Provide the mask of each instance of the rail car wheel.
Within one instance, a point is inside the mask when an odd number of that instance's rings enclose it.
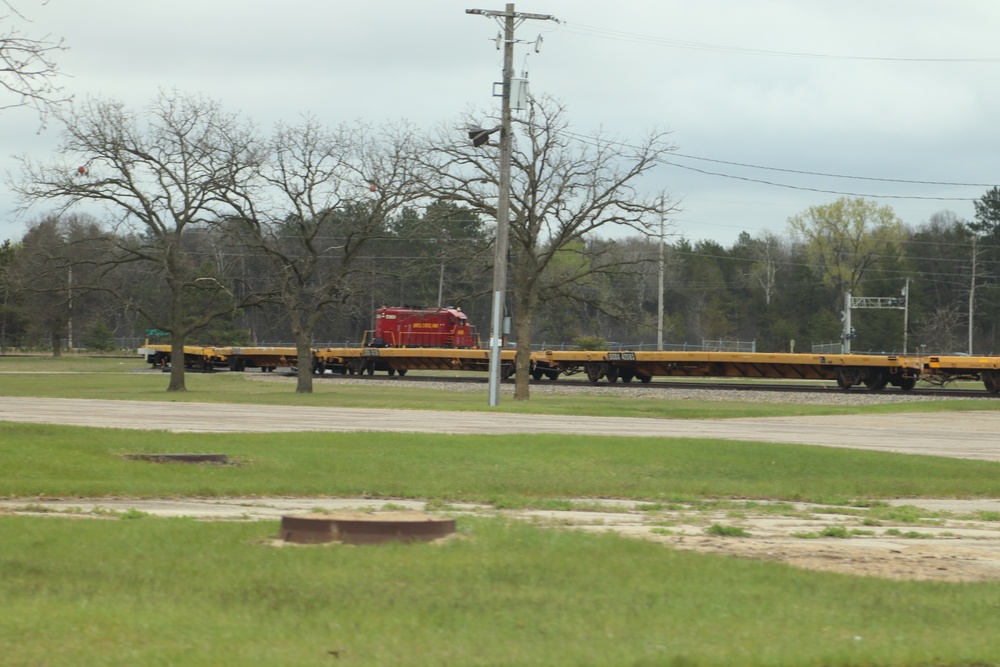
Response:
[[[860,379],[858,369],[852,368],[842,368],[838,370],[837,383],[838,387],[844,390],[848,390],[852,387],[860,383]]]
[[[595,363],[586,364],[586,371],[589,381],[596,384],[605,374],[605,369],[603,364]]]
[[[619,377],[619,369],[617,366],[609,365],[606,370],[605,375],[609,382],[613,383],[617,381]]]
[[[898,385],[902,391],[911,391],[915,387],[917,379],[916,377],[911,376],[901,378]]]
[[[554,370],[550,371],[547,371],[545,375],[550,381],[554,381],[558,380],[560,373],[558,370]]]
[[[1000,393],[1000,371],[992,370],[985,370],[982,375],[984,385],[987,391],[992,394],[996,394]]]
[[[514,364],[501,364],[500,374],[502,379],[504,380],[508,379],[514,375],[516,370]]]
[[[409,369],[399,369],[397,372],[400,377],[405,376],[408,370]]]
[[[651,382],[653,376],[640,373],[636,374],[641,383],[646,384]]]
[[[392,368],[388,368],[387,372],[389,376],[394,376],[396,373],[396,369]]]
[[[630,369],[619,369],[619,379],[624,383],[629,383],[633,380],[635,376],[635,372]]]
[[[884,389],[888,383],[888,378],[885,372],[880,369],[868,369],[868,373],[865,377],[864,383],[867,389],[871,391],[880,391]]]
[[[539,369],[535,369],[531,371],[531,375],[532,379],[536,381],[540,381],[545,375],[544,371]]]

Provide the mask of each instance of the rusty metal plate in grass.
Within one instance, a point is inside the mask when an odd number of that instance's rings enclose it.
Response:
[[[228,455],[222,454],[196,453],[182,453],[178,454],[126,454],[125,458],[131,460],[138,460],[163,463],[199,463],[228,464],[229,460]]]
[[[283,516],[279,537],[283,541],[304,544],[328,543],[336,541],[348,544],[375,544],[389,541],[410,542],[420,541],[427,542],[445,537],[455,532],[455,519],[434,516],[419,512],[364,513],[339,512],[335,513],[317,512],[304,515]]]

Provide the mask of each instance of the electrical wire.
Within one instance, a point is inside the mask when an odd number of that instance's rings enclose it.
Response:
[[[674,48],[739,55],[804,59],[876,62],[931,63],[950,63],[955,64],[978,63],[1000,63],[1000,57],[954,58],[926,57],[893,57],[831,54],[774,50],[713,44],[687,41],[608,29],[594,26],[564,22],[556,30],[569,33],[620,41],[650,44]]]
[[[954,197],[909,195],[868,194],[790,184],[707,170],[666,160],[664,164],[707,175],[790,189],[836,195],[877,199],[921,200],[938,201],[978,201],[980,197]],[[966,187],[997,187],[989,184],[913,180],[838,174],[764,166],[676,153],[671,153],[678,157],[748,168],[803,175],[913,185],[924,185]],[[642,150],[638,147],[627,143],[604,138],[600,140],[563,129],[561,133],[583,143],[594,146],[610,144],[636,150]]]
[[[724,173],[705,170],[690,166],[668,161],[662,163],[702,174],[743,181],[796,190],[855,197],[879,199],[927,200],[940,201],[977,201],[979,197],[948,197],[913,195],[894,195],[861,193],[787,184]]]
[[[891,178],[850,175],[792,169],[751,164],[689,155],[675,152],[673,156],[682,158],[755,169],[772,171],[795,174],[845,179],[906,184],[945,186],[992,188],[996,186],[996,184],[914,180]]]

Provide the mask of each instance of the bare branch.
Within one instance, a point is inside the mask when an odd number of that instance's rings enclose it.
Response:
[[[634,146],[599,133],[585,138],[569,131],[564,106],[549,98],[534,101],[526,118],[517,122],[512,158],[511,217],[509,224],[515,319],[519,349],[516,398],[527,398],[528,356],[530,345],[533,312],[548,288],[547,279],[557,275],[547,270],[569,245],[584,242],[590,234],[609,227],[627,228],[646,234],[658,229],[675,204],[661,192],[646,196],[640,190],[640,181],[673,150],[665,133],[655,131]],[[435,137],[422,159],[429,194],[444,200],[460,203],[483,215],[497,218],[498,172],[496,149],[487,143],[477,148],[465,140],[465,132],[454,131]],[[589,270],[558,276],[559,281],[583,280]],[[460,127],[478,124],[470,117]]]
[[[68,49],[61,38],[57,40],[49,35],[34,38],[14,25],[15,18],[24,21],[27,19],[6,0],[2,4],[9,11],[0,17],[0,25],[7,26],[0,34],[0,111],[21,107],[28,107],[35,110],[44,124],[50,112],[54,107],[70,100],[69,96],[63,95],[63,87],[57,84],[61,76],[56,59],[57,54]]]

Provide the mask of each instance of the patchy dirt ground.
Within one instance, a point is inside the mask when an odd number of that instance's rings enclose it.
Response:
[[[273,520],[289,514],[304,514],[318,510],[388,512],[433,510],[458,517],[473,515],[505,516],[559,529],[611,531],[633,538],[651,540],[673,548],[711,554],[778,561],[797,567],[856,575],[918,580],[963,581],[1000,580],[1000,500],[952,500],[918,499],[861,507],[742,501],[707,501],[696,504],[669,504],[603,500],[568,500],[554,503],[559,509],[501,510],[475,504],[428,508],[423,502],[355,499],[289,498],[232,498],[224,499],[146,500],[130,499],[17,499],[0,501],[0,513],[39,514],[49,516],[102,518],[137,511],[162,516],[190,516],[205,520]]]
[[[736,501],[708,502],[698,506],[637,505],[624,512],[522,512],[518,515],[594,531],[611,530],[633,537],[652,540],[683,550],[738,557],[779,561],[795,567],[856,575],[916,580],[979,581],[1000,579],[1000,501],[948,501],[923,499],[865,508],[781,503],[766,504]]]

